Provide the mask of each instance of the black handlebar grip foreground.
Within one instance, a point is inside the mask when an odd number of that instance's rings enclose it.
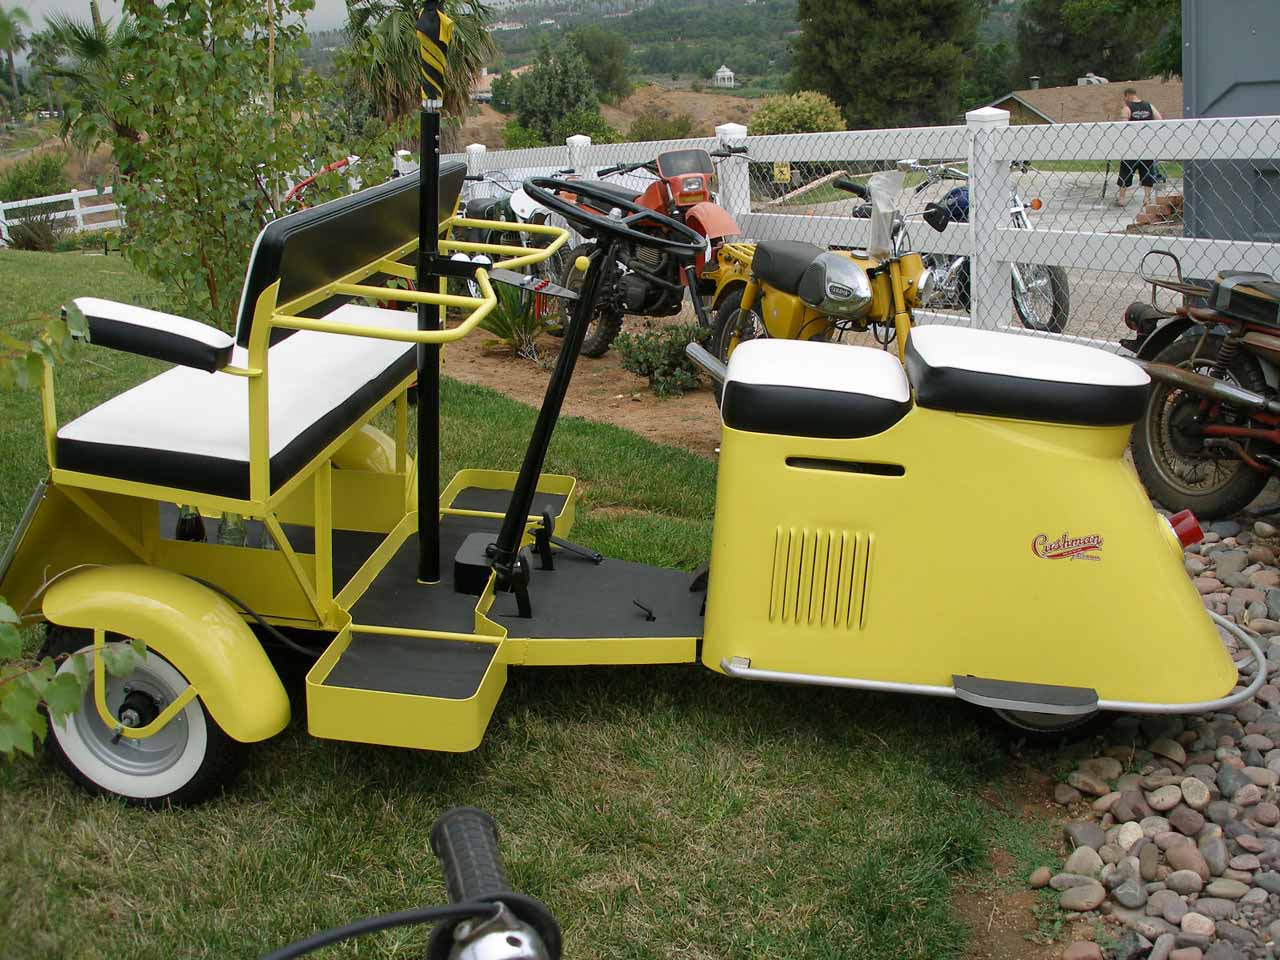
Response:
[[[869,190],[865,185],[846,178],[838,178],[832,183],[836,188],[853,194],[867,200],[871,199]]]
[[[496,823],[488,813],[473,807],[459,807],[446,812],[434,824],[430,836],[432,850],[441,862],[449,901],[455,903],[489,900],[510,890],[498,845]]]
[[[448,811],[437,819],[430,833],[431,848],[441,863],[449,899],[452,903],[471,902],[500,902],[518,919],[536,932],[550,960],[560,960],[562,949],[561,933],[555,917],[545,905],[533,897],[513,892],[509,885],[498,844],[496,823],[487,812],[472,807],[459,807]],[[441,923],[434,929],[427,952],[427,960],[448,960],[452,952],[456,923]]]

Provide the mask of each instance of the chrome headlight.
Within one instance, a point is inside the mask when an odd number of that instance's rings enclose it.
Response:
[[[917,278],[915,284],[915,302],[920,305],[926,305],[932,297],[935,287],[935,277],[932,268],[925,268]]]
[[[798,287],[799,296],[808,305],[824,314],[845,319],[859,319],[868,311],[872,300],[870,281],[864,269],[849,258],[833,252],[824,252],[816,257],[805,270]]]

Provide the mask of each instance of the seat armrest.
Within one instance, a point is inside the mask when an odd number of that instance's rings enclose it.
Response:
[[[216,371],[230,364],[234,343],[233,337],[208,325],[182,317],[112,301],[90,297],[81,297],[72,301],[72,308],[79,311],[86,321],[87,342],[97,345],[211,372]],[[69,308],[64,307],[64,316]]]

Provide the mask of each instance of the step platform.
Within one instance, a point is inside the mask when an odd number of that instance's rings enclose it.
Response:
[[[316,737],[461,753],[478,747],[505,683],[508,665],[695,662],[702,629],[703,592],[691,589],[690,574],[608,558],[599,563],[557,548],[554,570],[534,569],[530,578],[533,618],[518,618],[512,594],[474,596],[454,590],[454,555],[467,537],[478,532],[497,536],[515,475],[493,471],[463,471],[442,495],[440,584],[417,582],[417,534],[407,526],[379,554],[389,560],[350,607],[351,625],[340,632],[307,676],[308,729]],[[555,516],[557,533],[568,533],[573,519],[573,478],[543,476],[530,522],[547,509]]]

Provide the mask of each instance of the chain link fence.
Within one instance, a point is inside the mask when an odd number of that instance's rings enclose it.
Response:
[[[900,170],[903,177],[896,204],[904,217],[902,246],[924,253],[938,280],[934,297],[915,322],[963,323],[991,329],[1030,330],[1111,346],[1128,334],[1122,319],[1127,304],[1152,296],[1138,274],[1145,255],[1160,249],[1176,254],[1187,278],[1212,278],[1225,269],[1280,275],[1280,116],[1147,122],[1009,126],[1007,112],[987,108],[968,114],[966,125],[797,135],[752,136],[737,123],[718,126],[716,137],[657,143],[592,144],[586,137],[571,137],[564,147],[488,152],[473,146],[465,155],[472,173],[492,172],[515,184],[526,176],[572,173],[588,177],[616,165],[652,159],[666,149],[744,147],[747,153],[718,160],[717,197],[751,240],[801,240],[823,247],[855,249],[866,245],[869,227],[864,200],[840,188],[842,178],[864,182],[877,171]],[[939,234],[920,218],[930,203],[947,208],[952,222]],[[615,185],[641,191],[650,183],[644,173],[611,176]],[[1156,272],[1172,273],[1172,261],[1149,262]],[[471,191],[498,188],[478,183]]]

